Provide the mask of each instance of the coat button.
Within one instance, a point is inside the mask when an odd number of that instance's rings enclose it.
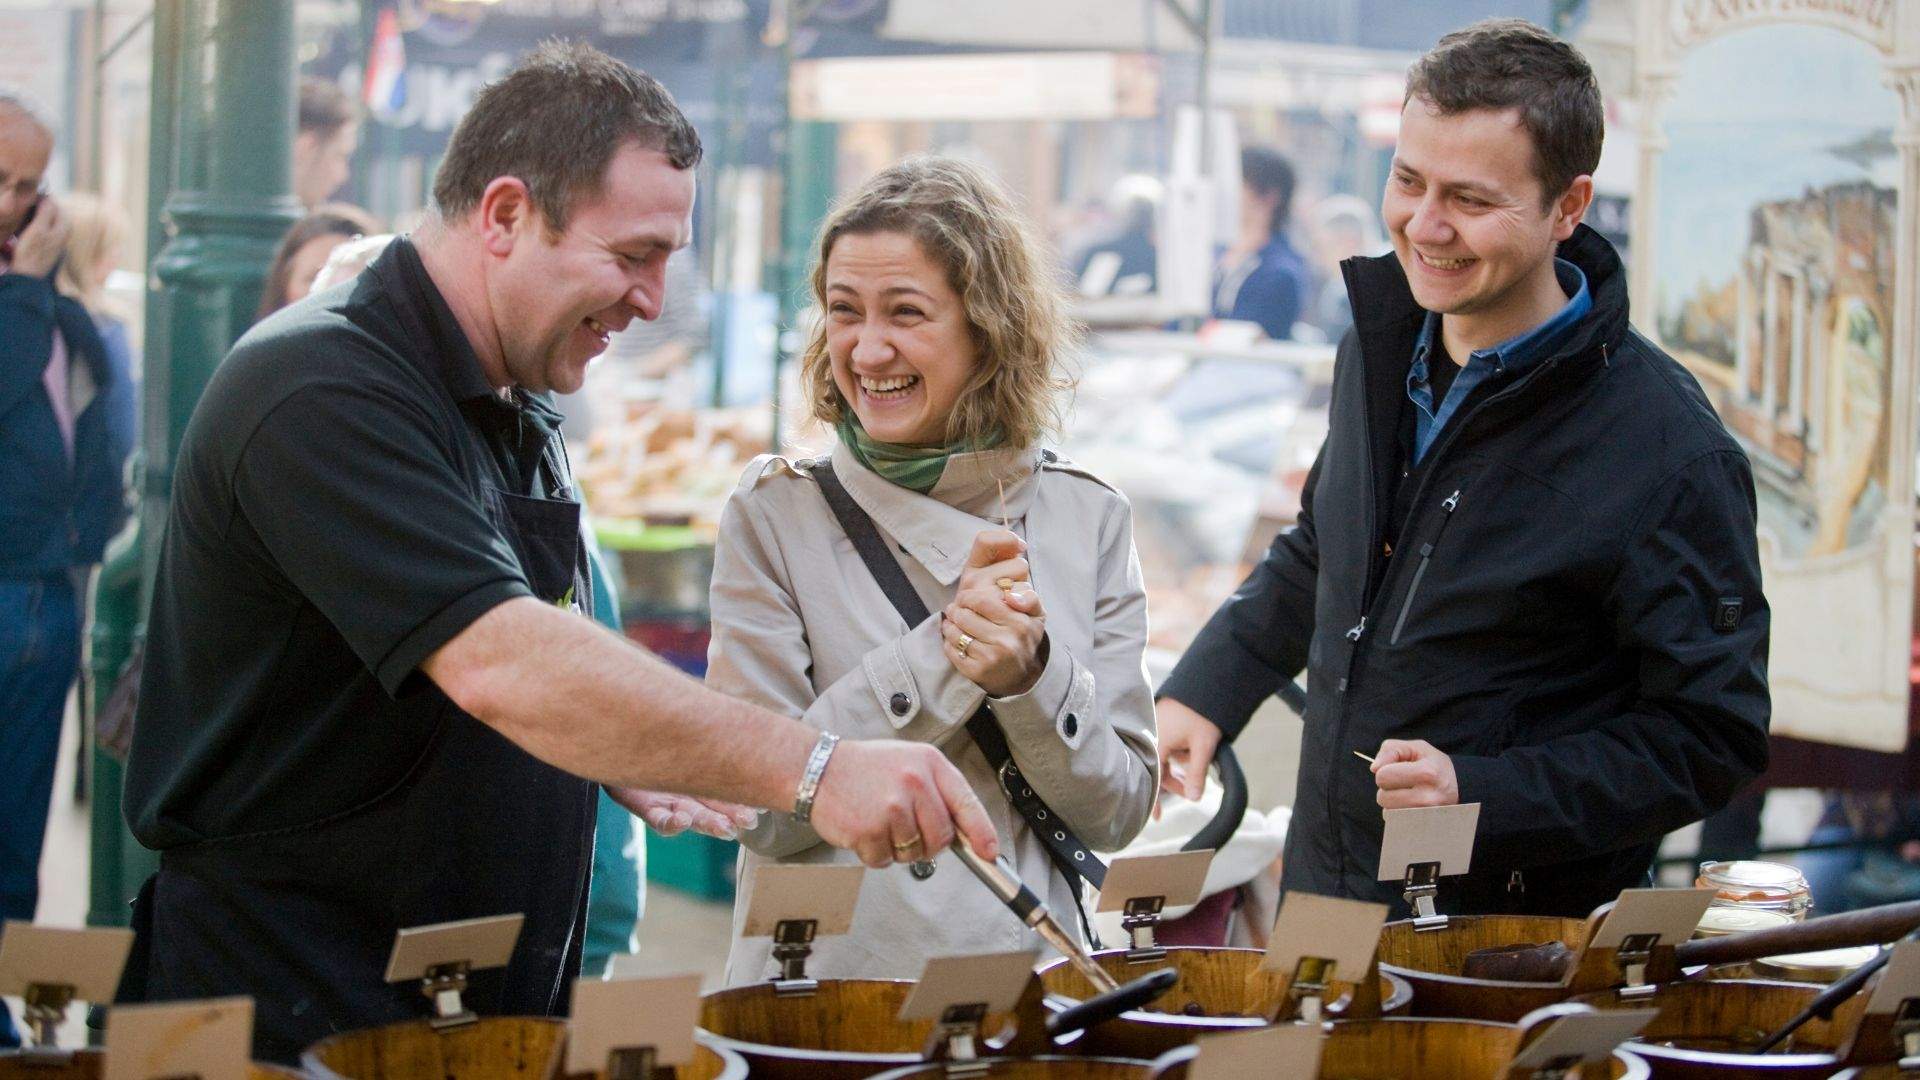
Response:
[[[893,694],[890,699],[889,705],[892,712],[898,716],[904,716],[910,711],[912,703],[908,695],[902,692]]]
[[[1079,722],[1076,714],[1068,713],[1064,718],[1062,731],[1067,738],[1072,738],[1076,736],[1079,726]]]

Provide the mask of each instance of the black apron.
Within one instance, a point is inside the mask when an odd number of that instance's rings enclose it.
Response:
[[[423,676],[409,692],[435,695],[436,731],[402,780],[373,802],[310,826],[168,849],[135,905],[134,923],[146,960],[147,984],[133,995],[157,1002],[250,993],[255,999],[254,1057],[292,1065],[307,1046],[331,1034],[427,1016],[431,1009],[416,983],[387,984],[382,980],[396,930],[404,927],[520,912],[527,918],[509,966],[471,975],[466,1007],[486,1015],[563,1015],[581,958],[597,801],[596,785],[544,764],[456,706]],[[484,484],[488,512],[516,553],[535,597],[591,615],[591,593],[579,502],[572,499],[564,451],[553,453],[554,436],[540,456],[555,498],[521,496]],[[467,431],[478,456],[490,460],[476,433]]]

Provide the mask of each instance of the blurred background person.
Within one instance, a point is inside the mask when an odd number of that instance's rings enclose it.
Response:
[[[1274,149],[1249,146],[1241,152],[1241,213],[1238,239],[1222,256],[1214,293],[1213,317],[1257,323],[1269,339],[1288,340],[1311,291],[1311,275],[1306,262],[1287,236],[1296,181],[1292,164]]]
[[[1358,197],[1346,194],[1327,195],[1312,207],[1308,240],[1311,246],[1313,275],[1311,300],[1303,310],[1299,320],[1315,328],[1327,342],[1337,343],[1353,323],[1352,309],[1339,263],[1349,258],[1381,254],[1388,248],[1374,209]]]
[[[116,430],[117,397],[132,395],[126,369],[114,362],[87,307],[54,289],[55,272],[66,253],[70,221],[63,203],[41,190],[55,144],[51,127],[25,98],[0,88],[0,437],[0,778],[0,919],[33,920],[39,900],[39,872],[61,727],[81,654],[81,584],[127,516],[120,473],[131,446],[130,433]],[[15,1038],[10,1018],[0,1018],[0,1045]]]
[[[1131,173],[1117,181],[1108,197],[1108,210],[1118,226],[1084,250],[1075,261],[1075,281],[1082,297],[1146,295],[1157,288],[1157,253],[1156,220],[1165,187],[1156,177]]]
[[[92,317],[107,352],[108,369],[114,379],[123,382],[125,391],[108,395],[106,418],[114,443],[131,447],[138,443],[137,361],[129,330],[128,313],[120,302],[108,294],[107,282],[125,258],[128,225],[124,213],[96,195],[76,192],[61,197],[61,206],[67,220],[68,236],[63,258],[56,273],[55,288],[62,295],[80,302]]]
[[[317,208],[335,195],[349,178],[351,160],[358,146],[361,114],[359,104],[335,83],[314,76],[300,79],[297,134],[294,140],[292,167],[294,194],[309,209]]]
[[[264,283],[256,321],[306,297],[312,290],[313,282],[336,248],[350,241],[383,233],[384,226],[367,212],[350,204],[336,203],[319,207],[291,226],[277,247]]]
[[[352,279],[375,260],[395,237],[396,233],[377,233],[347,240],[334,247],[309,287],[309,294],[322,291]]]

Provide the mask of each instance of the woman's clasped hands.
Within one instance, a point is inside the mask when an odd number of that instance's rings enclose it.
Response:
[[[977,533],[953,601],[943,610],[941,630],[946,657],[960,673],[994,697],[1009,697],[1030,691],[1046,665],[1045,613],[1040,598],[1031,586],[1025,541],[1008,529],[990,529]]]

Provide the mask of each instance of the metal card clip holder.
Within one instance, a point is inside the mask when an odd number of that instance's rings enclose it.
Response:
[[[1438,878],[1469,873],[1480,808],[1479,802],[1439,806],[1390,809],[1383,811],[1383,828],[1376,881],[1399,883],[1413,915],[1412,923],[1416,932],[1427,932],[1447,927],[1448,919],[1437,912]]]
[[[956,1078],[986,1075],[991,1064],[978,1053],[983,1039],[983,1025],[989,1009],[984,1001],[948,1005],[943,1009],[930,1034],[923,1051],[925,1060],[945,1062],[946,1076]]]
[[[1376,949],[1388,911],[1387,905],[1295,892],[1284,894],[1259,971],[1270,980],[1260,993],[1273,993],[1274,983],[1284,980],[1284,987],[1266,1010],[1269,1023],[1296,1021],[1314,1025],[1327,1018],[1330,1008],[1345,990],[1335,980],[1352,988],[1343,1019],[1378,1017]]]
[[[57,1047],[57,1031],[64,1022],[67,1010],[76,995],[76,987],[70,983],[36,982],[29,983],[23,995],[24,1018],[32,1034],[32,1046],[23,1051],[23,1056],[34,1058],[63,1058],[67,1055]]]
[[[1448,917],[1437,913],[1436,904],[1441,865],[1437,860],[1408,864],[1405,872],[1403,897],[1414,912],[1413,924],[1416,932],[1426,932],[1441,929],[1448,925]]]
[[[8,920],[0,930],[0,994],[20,997],[24,1005],[24,1020],[31,1034],[30,1046],[21,1052],[21,1058],[43,1064],[71,1060],[71,1054],[58,1048],[58,1033],[73,1002],[106,1003],[113,999],[132,945],[133,933],[125,928],[96,928],[74,929],[37,926],[25,921]]]
[[[1274,1021],[1295,1020],[1309,1024],[1319,1024],[1325,1017],[1325,996],[1337,969],[1337,962],[1330,958],[1315,956],[1301,956],[1291,976],[1286,1000],[1291,1005],[1283,1010],[1294,1014],[1290,1016],[1276,1016]]]
[[[1713,890],[1692,888],[1628,888],[1589,915],[1574,970],[1563,982],[1574,996],[1618,988],[1618,997],[1624,1001],[1642,1000],[1658,994],[1660,986],[1680,977],[1673,946],[1688,939],[1714,898]]]
[[[747,899],[743,936],[772,938],[771,955],[778,968],[770,977],[776,997],[796,997],[816,994],[820,984],[805,972],[816,938],[849,933],[866,867],[856,865],[768,865],[755,869]]]
[[[604,1075],[607,1080],[653,1080],[655,1074],[657,1050],[652,1046],[618,1048],[608,1051]]]
[[[1129,898],[1126,902],[1121,922],[1122,928],[1128,933],[1131,945],[1125,956],[1129,964],[1140,964],[1162,960],[1166,955],[1166,950],[1155,943],[1154,932],[1165,905],[1165,896],[1142,896]]]
[[[1619,992],[1619,997],[1624,1000],[1650,997],[1657,991],[1658,985],[1647,980],[1647,970],[1653,958],[1654,949],[1659,945],[1662,936],[1657,933],[1628,934],[1615,949],[1615,961],[1623,976],[1626,984]]]
[[[470,961],[462,960],[429,965],[421,979],[421,992],[432,1004],[434,1012],[429,1021],[431,1026],[439,1030],[467,1025],[477,1020],[477,1015],[465,1007],[462,998],[471,969]]]
[[[1920,1069],[1920,998],[1909,997],[1903,999],[1894,1011],[1892,1030],[1899,1052],[1898,1067],[1903,1071]]]
[[[983,1027],[989,1015],[1008,1013],[1016,1008],[1030,987],[1039,992],[1032,968],[1037,957],[1033,950],[1002,953],[930,958],[897,1014],[900,1022],[933,1021],[932,1028],[922,1051],[925,1060],[943,1063],[947,1077],[983,1076],[990,1068],[990,1059],[981,1058],[985,1043]]]
[[[772,955],[779,965],[781,973],[772,981],[776,997],[810,996],[818,990],[818,981],[807,976],[805,969],[818,928],[818,920],[809,918],[781,919],[774,926]]]
[[[670,1080],[681,1066],[693,1063],[697,1049],[694,1033],[699,1014],[700,975],[688,974],[642,978],[582,979],[574,982],[563,1068],[558,1075],[571,1076],[600,1073],[609,1080]]]
[[[419,981],[420,992],[433,1006],[427,1021],[434,1031],[450,1031],[473,1023],[479,1018],[464,1005],[463,997],[471,972],[505,966],[510,960],[525,917],[517,914],[472,919],[398,930],[385,977],[388,982]]]
[[[1111,861],[1094,909],[1098,913],[1121,911],[1121,924],[1131,942],[1125,958],[1130,965],[1153,963],[1166,957],[1166,950],[1154,941],[1155,929],[1168,908],[1179,908],[1198,903],[1204,892],[1207,873],[1215,853],[1211,848],[1157,855],[1121,856]]]

